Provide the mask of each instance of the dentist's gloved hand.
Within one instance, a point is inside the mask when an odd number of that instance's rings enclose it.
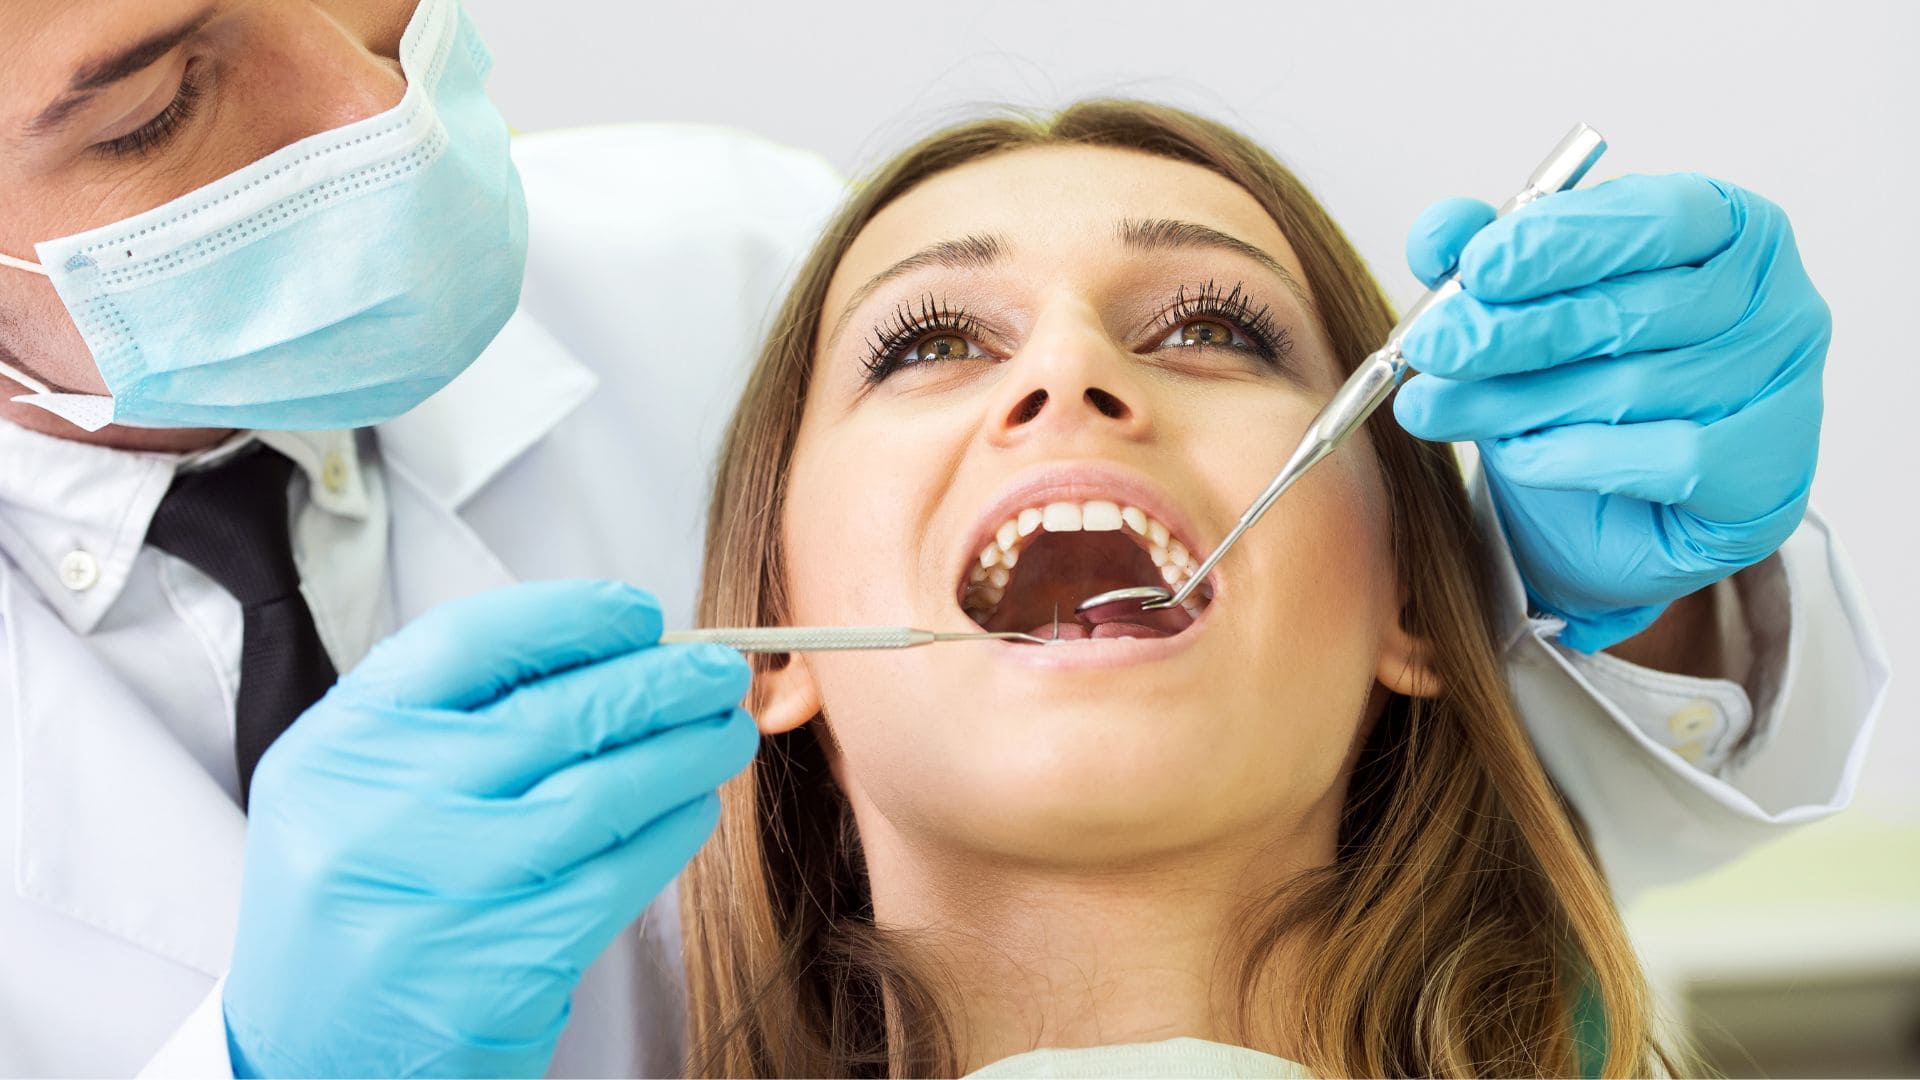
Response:
[[[1667,604],[1771,555],[1800,524],[1814,472],[1822,410],[1821,373],[1830,336],[1829,309],[1807,278],[1783,211],[1749,191],[1696,174],[1628,177],[1549,197],[1497,221],[1487,204],[1456,198],[1429,207],[1410,231],[1407,256],[1415,274],[1430,285],[1458,266],[1465,291],[1425,316],[1407,336],[1402,350],[1419,373],[1399,389],[1395,411],[1404,428],[1421,439],[1478,442],[1491,490],[1534,605],[1567,621],[1564,642],[1587,652],[1610,647],[1653,623]]]
[[[519,586],[441,606],[381,645],[275,744],[259,765],[252,787],[242,913],[224,1004],[235,1075],[344,1076],[537,1076],[545,1072],[581,973],[691,858],[718,820],[715,787],[747,765],[757,746],[756,726],[738,704],[748,688],[749,669],[737,653],[715,646],[656,646],[662,616],[651,596],[613,583],[559,582]]]

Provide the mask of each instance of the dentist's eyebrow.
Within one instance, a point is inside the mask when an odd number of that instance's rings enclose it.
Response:
[[[853,313],[878,289],[888,283],[916,270],[934,266],[956,269],[981,269],[990,266],[1004,255],[1008,246],[1000,237],[988,234],[977,234],[935,243],[903,259],[877,274],[855,290],[845,305],[828,339],[830,345],[839,339]]]
[[[185,21],[155,33],[110,55],[83,64],[73,73],[66,91],[42,110],[26,127],[27,134],[39,136],[57,131],[102,90],[146,70],[201,31],[214,15],[215,9],[211,4]]]
[[[1208,226],[1186,221],[1163,219],[1123,219],[1117,226],[1118,237],[1124,245],[1146,251],[1192,248],[1207,248],[1235,253],[1256,261],[1277,276],[1301,303],[1309,303],[1309,299],[1296,277],[1274,257],[1259,247]]]

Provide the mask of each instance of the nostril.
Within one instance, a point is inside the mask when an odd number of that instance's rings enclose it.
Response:
[[[1086,400],[1103,415],[1111,419],[1126,419],[1130,414],[1130,410],[1122,401],[1110,393],[1098,388],[1089,388],[1085,393]]]
[[[1017,426],[1031,422],[1038,416],[1048,399],[1046,390],[1035,390],[1020,401],[1008,418],[1010,423]]]

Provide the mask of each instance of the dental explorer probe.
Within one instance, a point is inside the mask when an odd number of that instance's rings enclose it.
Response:
[[[1075,610],[1081,622],[1094,625],[1186,603],[1232,546],[1308,470],[1339,447],[1383,403],[1404,375],[1408,365],[1401,351],[1402,342],[1415,323],[1430,310],[1463,289],[1455,272],[1418,299],[1391,330],[1384,345],[1365,359],[1309,424],[1301,442],[1267,488],[1258,496],[1229,533],[1175,593],[1158,586],[1139,586],[1107,591],[1084,600]],[[1496,216],[1504,216],[1539,199],[1574,187],[1605,151],[1607,142],[1590,125],[1576,124],[1531,175],[1521,190],[1499,207]]]
[[[1005,640],[1044,645],[1049,643],[1048,639],[1021,632],[938,632],[906,627],[876,626],[847,627],[746,627],[706,628],[665,632],[659,638],[661,644],[718,643],[748,653],[770,653],[902,649],[943,642]]]

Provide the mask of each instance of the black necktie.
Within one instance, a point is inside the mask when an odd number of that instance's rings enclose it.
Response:
[[[236,713],[236,752],[242,807],[246,805],[253,769],[269,746],[303,711],[325,693],[337,677],[302,595],[292,552],[287,489],[294,465],[287,457],[261,446],[215,468],[178,475],[154,514],[146,542],[189,563],[227,590],[243,607],[243,636]]]

